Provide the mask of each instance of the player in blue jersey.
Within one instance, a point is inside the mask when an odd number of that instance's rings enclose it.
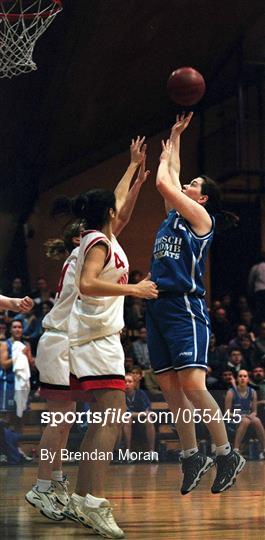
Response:
[[[151,362],[164,395],[172,411],[178,415],[177,428],[183,451],[182,467],[184,475],[181,493],[186,494],[198,485],[201,477],[215,463],[212,459],[203,455],[198,452],[193,419],[198,412],[205,421],[216,446],[216,461],[217,473],[212,489],[212,493],[218,493],[232,486],[237,475],[245,464],[244,458],[238,453],[231,450],[223,420],[218,406],[206,388],[207,355],[210,333],[210,322],[204,297],[205,293],[203,279],[207,254],[212,240],[215,227],[215,214],[219,214],[218,225],[230,225],[236,220],[235,216],[221,211],[219,188],[214,181],[205,176],[198,177],[182,187],[179,180],[180,168],[179,150],[181,133],[187,128],[192,118],[191,114],[179,116],[172,129],[170,139],[164,143],[157,174],[156,187],[164,199],[167,215],[156,234],[151,267],[151,278],[157,285],[160,292],[157,300],[148,301],[147,316],[148,342]]]

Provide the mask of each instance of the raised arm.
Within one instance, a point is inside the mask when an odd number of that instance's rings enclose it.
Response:
[[[1,295],[0,296],[0,309],[5,309],[16,312],[25,312],[30,311],[33,307],[34,304],[32,299],[27,296],[23,298],[12,298]]]
[[[130,148],[130,152],[131,158],[130,163],[125,173],[119,182],[114,191],[116,199],[117,220],[120,210],[124,204],[130,187],[131,182],[135,173],[140,165],[144,157],[145,153],[146,146],[144,144],[145,137],[141,138],[138,136],[135,142],[133,138]]]
[[[188,126],[194,113],[190,112],[186,118],[184,114],[180,115],[182,116],[177,115],[176,122],[173,126],[171,130],[170,140],[170,152],[168,164],[168,168],[170,176],[170,180],[173,186],[181,192],[182,187],[180,181],[180,166],[181,168],[180,159],[180,137],[182,133]],[[165,207],[167,213],[172,207],[169,201],[165,200]]]
[[[197,234],[202,236],[208,234],[211,228],[212,224],[210,216],[202,205],[190,198],[172,184],[169,169],[169,163],[172,147],[172,142],[168,141],[165,144],[162,140],[162,152],[160,158],[160,162],[157,173],[156,186],[161,195],[170,207],[178,211],[185,220],[191,225],[195,232]]]
[[[133,211],[140,191],[142,186],[146,180],[150,173],[150,171],[145,169],[146,158],[146,154],[144,154],[144,157],[141,163],[138,175],[133,185],[129,191],[126,198],[125,202],[121,209],[119,213],[113,229],[115,236],[118,236],[130,220]]]

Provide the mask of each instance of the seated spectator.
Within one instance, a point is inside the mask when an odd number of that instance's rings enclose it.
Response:
[[[247,369],[247,367],[242,354],[241,350],[235,348],[230,351],[229,354],[228,360],[226,364],[225,369],[231,370],[234,377],[236,378],[238,374],[241,369]]]
[[[216,338],[216,344],[219,345],[223,344],[227,344],[231,338],[231,325],[227,318],[226,310],[222,308],[218,308],[211,316],[212,328],[214,334]]]
[[[145,384],[144,373],[141,367],[136,365],[135,364],[132,368],[130,373],[133,377],[135,384],[135,388],[137,389],[146,390]]]
[[[236,322],[236,316],[235,311],[232,304],[232,298],[230,293],[226,293],[221,299],[221,307],[222,307],[226,310],[227,316],[230,322],[232,323]]]
[[[148,451],[153,452],[155,451],[155,429],[154,424],[147,419],[145,423],[138,424],[137,420],[140,412],[142,419],[150,410],[151,402],[144,391],[137,389],[134,379],[131,374],[127,374],[125,378],[126,380],[126,399],[127,411],[131,413],[131,419],[128,424],[124,423],[122,425],[122,434],[124,438],[126,450],[131,451],[132,441],[132,430],[135,423],[141,426],[145,431],[148,444]]]
[[[240,348],[241,346],[241,341],[243,336],[247,334],[247,329],[246,325],[241,324],[237,324],[235,332],[236,332],[235,338],[234,336],[229,342],[228,345],[230,349],[235,348]]]
[[[239,318],[240,324],[242,324],[246,326],[249,333],[253,331],[253,316],[250,310],[245,310],[243,311],[242,311]]]
[[[163,394],[159,385],[157,381],[156,375],[152,369],[144,371],[144,378],[145,388],[149,396],[151,401],[165,401],[164,398]]]
[[[255,365],[261,365],[265,368],[265,321],[262,321],[259,326],[258,329],[258,335],[254,343],[254,358],[253,360]]]
[[[23,297],[25,296],[27,292],[22,282],[22,279],[19,277],[15,277],[12,282],[11,285],[11,286],[6,292],[7,296],[11,297],[12,298],[17,298]]]
[[[257,397],[258,415],[260,418],[263,424],[264,427],[265,425],[265,371],[263,367],[261,366],[255,366],[251,374],[251,379],[250,384],[254,385],[254,389],[255,389],[257,393]]]
[[[18,341],[23,343],[25,346],[23,352],[27,357],[31,368],[34,364],[29,343],[26,342],[23,337],[23,329],[21,321],[12,321],[11,326],[11,337],[4,342],[1,342],[0,357],[0,396],[1,410],[8,413],[8,421],[17,423],[15,411],[16,411],[16,406],[14,398],[15,396],[15,374],[13,370],[13,365],[12,352],[14,343]]]
[[[247,370],[250,371],[252,370],[254,366],[254,362],[255,348],[254,344],[252,341],[250,334],[245,334],[247,335],[242,336],[241,343],[241,350],[243,357],[245,363],[247,367]]]
[[[40,276],[37,280],[37,285],[36,289],[32,292],[30,296],[32,297],[34,301],[37,305],[47,301],[52,303],[53,306],[55,299],[55,294],[50,289],[45,278]]]
[[[225,410],[225,398],[227,391],[227,390],[236,385],[236,382],[233,374],[231,370],[227,369],[225,369],[221,374],[218,379],[218,382],[211,388],[211,392],[216,400],[222,412],[226,411]]]
[[[150,369],[151,367],[150,359],[149,354],[147,343],[147,331],[145,327],[141,327],[139,330],[139,338],[135,340],[132,344],[132,354],[137,364],[143,369]]]
[[[257,395],[255,390],[249,386],[249,377],[247,371],[241,368],[237,376],[237,386],[232,388],[226,393],[225,406],[226,411],[236,412],[236,414],[240,414],[242,420],[238,423],[233,423],[236,430],[234,444],[234,449],[238,451],[240,450],[240,446],[244,436],[249,426],[252,426],[255,430],[261,445],[262,450],[260,458],[265,460],[265,432],[260,419],[257,416]]]
[[[216,341],[215,334],[212,333],[209,340],[208,356],[208,360],[207,367],[208,365],[207,376],[207,386],[210,387],[217,382],[221,372],[222,372],[225,363],[226,357],[222,347],[216,347]]]
[[[134,358],[131,356],[126,356],[125,354],[125,372],[127,373],[131,372],[134,366]]]

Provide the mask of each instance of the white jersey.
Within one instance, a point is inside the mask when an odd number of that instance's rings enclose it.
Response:
[[[69,318],[73,303],[78,292],[75,283],[75,277],[76,265],[79,249],[77,246],[72,252],[65,262],[62,269],[56,292],[55,303],[52,309],[45,317],[42,322],[43,329],[53,329],[59,332],[68,332]]]
[[[109,240],[106,235],[99,231],[84,231],[76,266],[76,286],[79,292],[74,302],[70,318],[69,329],[69,337],[71,346],[79,345],[117,333],[123,328],[124,324],[123,314],[124,296],[86,296],[80,293],[80,281],[81,273],[87,253],[95,244],[100,243],[106,244],[108,251],[104,267],[98,277],[105,282],[113,283],[128,284],[128,260],[123,250],[114,236]]]

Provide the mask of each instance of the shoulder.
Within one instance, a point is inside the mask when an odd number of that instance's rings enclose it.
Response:
[[[208,231],[203,234],[199,234],[196,228],[196,230],[195,230],[188,221],[183,218],[183,220],[186,224],[187,228],[191,235],[195,240],[202,241],[210,239],[213,236],[215,228],[215,217],[209,214],[210,222],[211,224]]]

